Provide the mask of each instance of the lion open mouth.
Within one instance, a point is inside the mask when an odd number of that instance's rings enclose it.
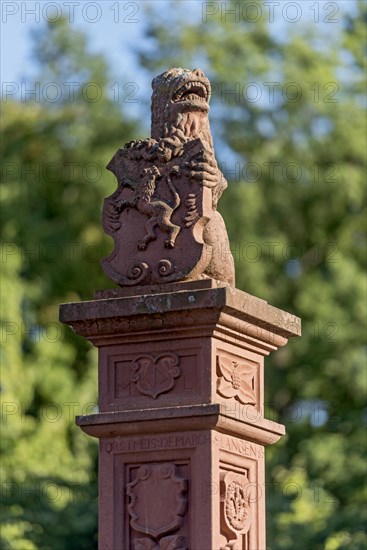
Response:
[[[189,101],[196,101],[207,102],[209,97],[209,91],[206,85],[199,81],[189,81],[178,89],[173,95],[172,99],[175,103]]]

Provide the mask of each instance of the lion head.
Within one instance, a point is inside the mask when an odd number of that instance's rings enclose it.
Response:
[[[152,138],[157,140],[174,135],[179,135],[184,139],[202,138],[209,146],[213,146],[209,125],[208,114],[211,91],[210,82],[200,69],[191,70],[179,68],[172,68],[153,79],[152,84],[152,123],[151,134]]]

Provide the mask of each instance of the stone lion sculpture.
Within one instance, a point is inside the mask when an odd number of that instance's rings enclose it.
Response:
[[[172,68],[153,79],[151,138],[130,142],[117,152],[107,167],[117,176],[118,190],[105,200],[103,219],[105,231],[115,239],[115,252],[102,262],[107,273],[120,285],[145,284],[167,281],[189,280],[209,277],[234,286],[234,263],[223,218],[217,210],[217,203],[228,184],[217,165],[208,117],[211,90],[209,81],[200,69],[190,70],[178,68]],[[132,223],[136,229],[129,239],[131,253],[129,257],[120,252]],[[136,245],[130,244],[136,233],[137,239]],[[120,273],[127,262],[125,273]]]

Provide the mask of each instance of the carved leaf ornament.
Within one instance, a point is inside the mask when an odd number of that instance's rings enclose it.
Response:
[[[254,368],[246,363],[236,362],[224,355],[220,355],[218,358],[218,364],[220,375],[217,382],[217,390],[220,395],[226,398],[231,398],[233,397],[244,404],[256,405],[256,395],[252,385],[254,377]]]
[[[227,497],[225,503],[225,512],[228,522],[235,531],[242,531],[246,526],[249,515],[249,510],[248,497],[246,489],[239,481],[235,480],[230,483],[227,489]]]
[[[225,544],[221,546],[220,550],[239,550],[243,547],[242,542],[242,536],[249,531],[251,525],[252,517],[250,502],[250,486],[247,474],[239,474],[235,472],[222,472],[220,484],[221,498],[221,531],[227,540]]]

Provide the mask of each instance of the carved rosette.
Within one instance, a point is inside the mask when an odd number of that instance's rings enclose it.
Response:
[[[130,525],[136,531],[145,535],[144,537],[136,537],[133,541],[133,550],[186,550],[185,537],[175,533],[182,527],[187,508],[187,492],[188,480],[178,475],[176,467],[173,463],[155,463],[141,466],[138,470],[135,479],[127,485],[127,493],[131,500],[128,509],[130,516]]]
[[[176,354],[167,352],[154,357],[150,354],[142,355],[135,359],[132,364],[131,380],[136,383],[137,388],[142,394],[150,396],[155,400],[161,394],[169,391],[174,387],[175,379],[179,377],[181,373],[179,366],[179,358]]]
[[[223,548],[226,550],[230,548],[233,549],[242,549],[241,539],[243,535],[249,531],[251,524],[250,491],[250,486],[247,474],[240,474],[233,472],[221,472],[220,477],[221,524],[221,531],[227,540],[226,544]]]
[[[234,398],[242,404],[257,405],[257,400],[255,390],[255,382],[256,372],[254,366],[248,364],[244,362],[232,360],[229,356],[222,355],[217,356],[218,377],[217,382],[217,390],[218,394],[225,398]]]

